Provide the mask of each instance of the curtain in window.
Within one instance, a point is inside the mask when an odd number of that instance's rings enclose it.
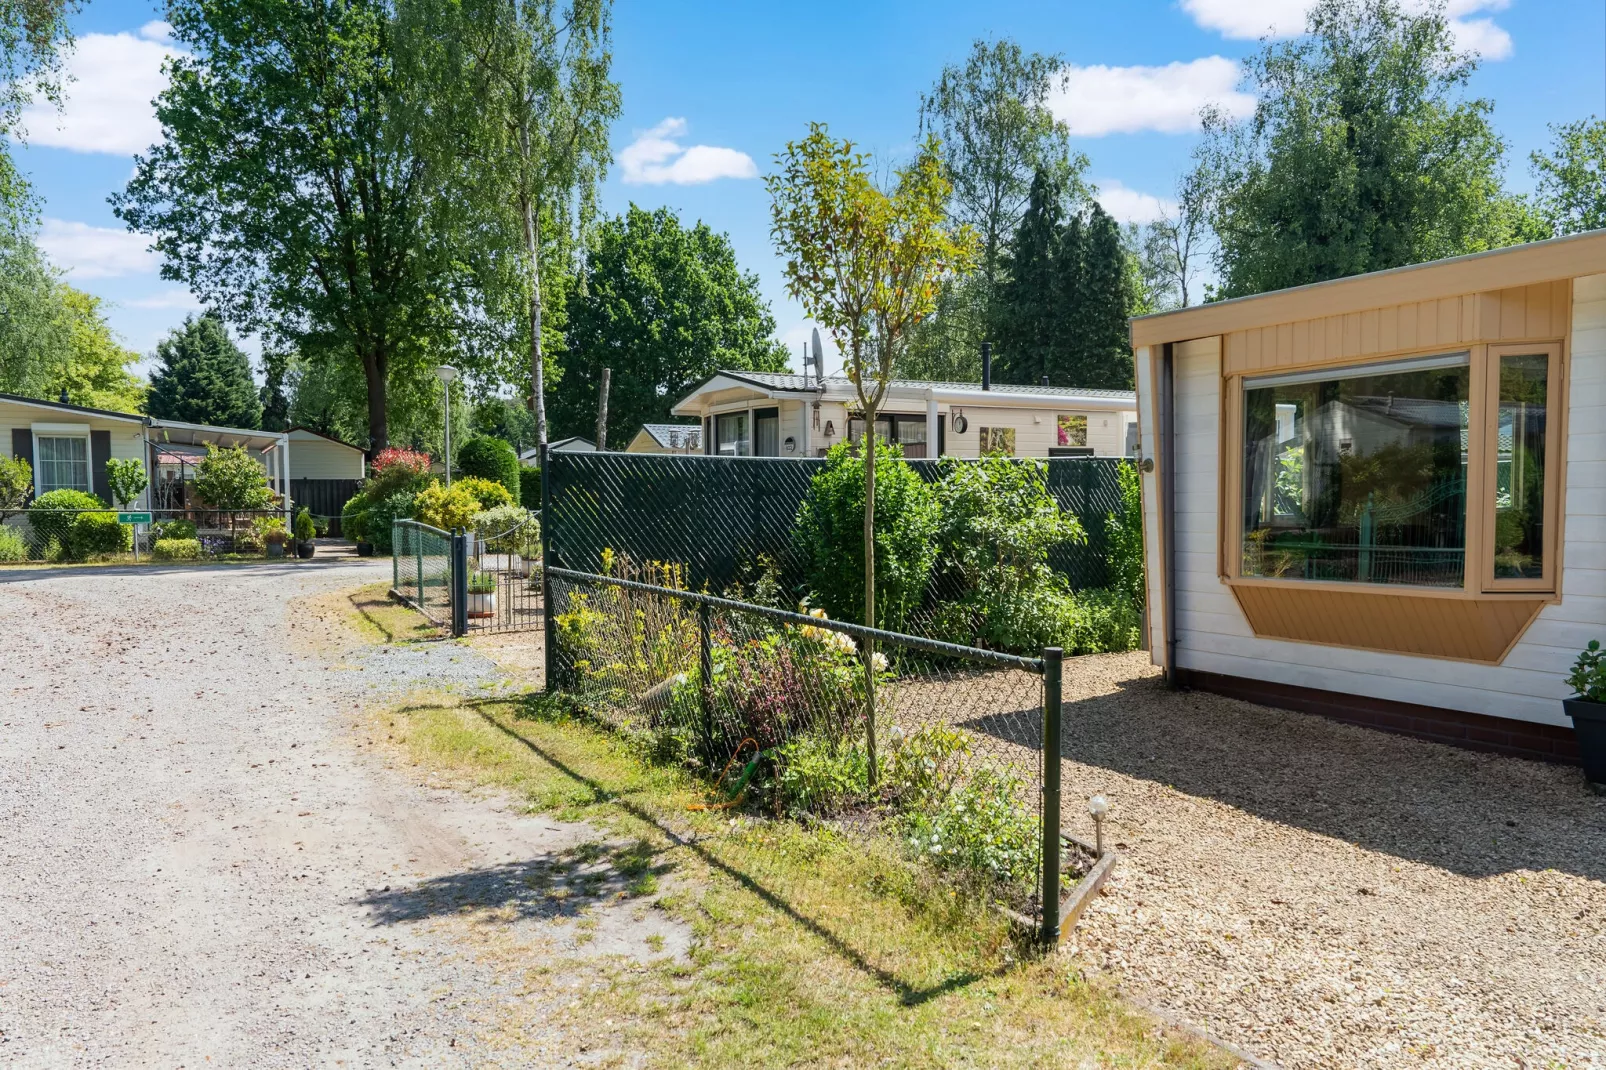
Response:
[[[91,489],[87,439],[79,437],[39,436],[37,440],[37,454],[36,458],[40,493],[61,489],[71,489],[87,492]]]

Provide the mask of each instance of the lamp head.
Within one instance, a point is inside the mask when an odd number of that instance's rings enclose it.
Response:
[[[459,375],[458,369],[450,365],[444,364],[439,366],[435,370],[436,377],[445,384],[449,384],[457,379]]]
[[[1101,818],[1107,814],[1109,809],[1109,803],[1106,797],[1101,794],[1090,797],[1088,804],[1088,810],[1091,815],[1096,818]]]

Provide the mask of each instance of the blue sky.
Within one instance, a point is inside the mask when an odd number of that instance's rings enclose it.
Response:
[[[1168,196],[1196,140],[1192,116],[1210,99],[1242,111],[1253,104],[1237,87],[1236,65],[1266,30],[1296,32],[1310,0],[1119,0],[1073,4],[1021,0],[762,4],[717,0],[678,4],[625,0],[615,8],[615,73],[623,88],[624,110],[613,137],[616,160],[602,194],[606,210],[669,205],[687,222],[700,219],[730,235],[743,268],[755,271],[794,353],[809,328],[800,308],[788,298],[768,237],[768,205],[760,179],[775,151],[817,119],[885,159],[896,160],[913,144],[919,97],[946,63],[960,61],[976,37],[1009,36],[1031,50],[1064,55],[1068,78],[1055,109],[1069,124],[1107,208],[1120,218],[1142,219]],[[30,144],[18,152],[43,202],[42,243],[75,284],[107,299],[109,318],[129,346],[146,353],[197,304],[181,286],[163,281],[142,237],[124,233],[105,200],[131,176],[133,153],[158,135],[148,101],[161,88],[160,61],[170,51],[159,5],[145,0],[89,0],[77,24],[80,40],[64,115],[42,111],[30,117]],[[1449,10],[1461,42],[1485,56],[1472,90],[1495,101],[1495,124],[1510,142],[1508,184],[1529,189],[1527,154],[1547,141],[1546,124],[1606,113],[1606,5],[1599,0],[1451,0]]]

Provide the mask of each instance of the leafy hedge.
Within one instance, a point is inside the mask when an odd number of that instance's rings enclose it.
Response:
[[[455,474],[467,477],[478,477],[502,484],[508,491],[510,501],[518,501],[520,497],[520,467],[517,452],[511,444],[502,439],[481,435],[469,439],[460,449],[455,459]]]

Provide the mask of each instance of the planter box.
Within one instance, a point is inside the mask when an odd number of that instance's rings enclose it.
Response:
[[[483,571],[492,572],[520,572],[522,559],[518,554],[483,554],[480,559],[480,567]]]
[[[468,592],[467,597],[467,617],[476,619],[494,618],[496,609],[496,596],[495,592],[487,593],[480,593]]]
[[[1585,776],[1593,784],[1606,788],[1606,703],[1598,703],[1580,699],[1565,699],[1563,703],[1565,711],[1572,720],[1577,738]]]

